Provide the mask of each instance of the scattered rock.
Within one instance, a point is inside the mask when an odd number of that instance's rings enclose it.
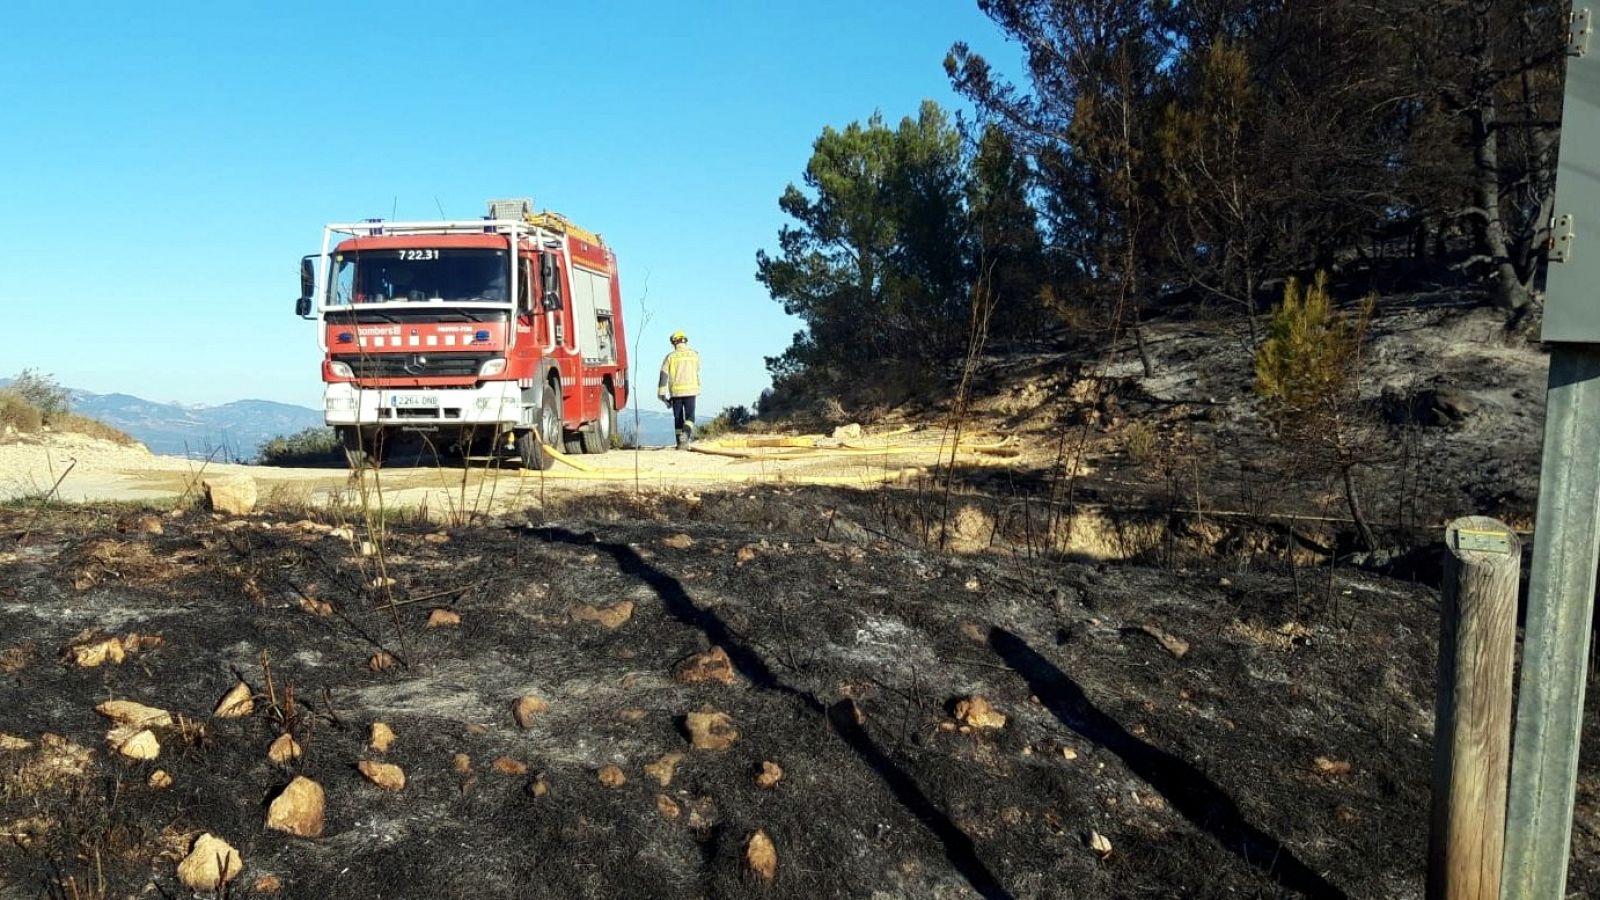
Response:
[[[1154,623],[1147,623],[1140,626],[1139,630],[1153,638],[1168,652],[1175,658],[1181,659],[1190,651],[1190,644],[1185,640],[1166,632]]]
[[[514,718],[518,726],[525,730],[532,728],[536,716],[548,710],[548,703],[537,695],[528,694],[520,697],[513,703],[512,710]]]
[[[108,664],[121,664],[127,655],[121,641],[115,637],[73,646],[69,652],[75,664],[82,668],[93,668]]]
[[[753,875],[763,881],[770,882],[774,880],[778,862],[775,846],[764,830],[758,830],[748,839],[745,851],[745,860],[748,871]]]
[[[400,766],[393,764],[363,760],[358,763],[358,770],[372,783],[381,789],[388,791],[398,791],[404,788],[406,783],[406,776]]]
[[[430,613],[426,622],[426,628],[438,628],[459,626],[462,620],[460,614],[453,610],[444,608],[435,608]]]
[[[214,712],[214,716],[218,718],[241,718],[251,715],[254,710],[254,703],[252,691],[246,683],[239,681],[233,687],[219,702]]]
[[[635,604],[630,600],[622,600],[604,607],[598,607],[587,604],[579,604],[572,607],[569,614],[574,621],[589,622],[600,626],[608,630],[614,630],[630,620],[634,612]]]
[[[243,864],[239,852],[225,841],[205,832],[196,839],[189,854],[178,864],[177,873],[181,882],[192,891],[216,891],[235,879],[242,872]]]
[[[428,543],[435,544],[441,544],[448,543],[451,539],[447,533],[441,532],[433,532],[423,536],[423,540]]]
[[[676,768],[686,756],[677,750],[663,754],[658,760],[643,767],[645,773],[663,787],[669,786],[674,776]]]
[[[596,774],[600,783],[609,788],[616,788],[626,784],[626,775],[620,767],[614,764],[609,764],[600,768]]]
[[[147,781],[148,786],[154,790],[167,790],[174,784],[174,780],[171,775],[164,770],[158,769],[151,773]]]
[[[1061,753],[1064,759],[1068,761],[1072,761],[1077,759],[1079,755],[1075,749],[1069,746],[1063,746],[1061,749]]]
[[[260,877],[252,884],[252,889],[255,893],[266,894],[271,894],[280,892],[283,888],[283,884],[280,878],[275,875],[268,874]]]
[[[541,798],[545,796],[549,793],[549,785],[544,775],[540,774],[528,785],[527,790],[530,796],[537,798]]]
[[[973,696],[957,701],[954,707],[955,718],[969,727],[977,729],[996,729],[1003,728],[1007,721],[1006,716],[993,707],[987,699],[979,695]]]
[[[1349,761],[1337,760],[1324,756],[1317,756],[1313,762],[1314,768],[1319,775],[1329,778],[1338,778],[1349,774],[1354,768]]]
[[[783,770],[777,763],[770,761],[762,761],[760,770],[756,776],[755,780],[758,786],[769,789],[775,787],[784,776]]]
[[[298,602],[299,609],[309,614],[320,617],[331,617],[335,613],[332,605],[327,602],[308,597],[302,597]]]
[[[741,565],[753,561],[757,556],[757,549],[755,545],[745,545],[738,548],[736,552],[736,564]]]
[[[302,757],[302,748],[291,734],[285,733],[276,738],[269,747],[267,754],[269,761],[275,764],[287,766]]]
[[[681,810],[680,806],[665,794],[656,794],[656,802],[658,810],[663,817],[669,819],[675,819],[679,818],[681,814]]]
[[[693,538],[689,535],[685,533],[677,533],[662,539],[660,542],[663,546],[674,549],[683,550],[689,549],[693,547],[695,543]]]
[[[10,752],[30,750],[33,746],[33,743],[23,738],[3,733],[0,733],[0,752]]]
[[[327,535],[330,539],[349,541],[354,540],[354,530],[346,525],[332,528],[327,531]]]
[[[367,668],[373,672],[380,673],[391,670],[396,664],[396,660],[389,652],[380,650],[374,653],[369,659],[367,663]]]
[[[1103,859],[1109,857],[1113,850],[1112,843],[1097,831],[1091,829],[1086,838],[1086,844],[1089,848]]]
[[[157,759],[160,753],[160,746],[156,736],[149,730],[127,725],[118,725],[108,732],[105,739],[107,744],[121,756],[131,759],[145,761]]]
[[[266,820],[266,827],[297,836],[314,838],[323,836],[325,813],[325,791],[317,782],[303,776],[296,776],[270,804]]]
[[[836,440],[858,440],[862,438],[863,434],[862,426],[857,423],[850,423],[835,428],[831,433],[831,437]]]
[[[676,664],[673,673],[675,680],[681,683],[690,684],[709,682],[731,685],[736,678],[731,661],[723,648],[718,646],[707,651],[689,656]]]
[[[452,759],[452,768],[458,775],[467,776],[472,774],[472,763],[471,758],[468,754],[457,752]]]
[[[215,512],[233,516],[248,516],[254,509],[259,499],[255,480],[249,476],[223,476],[207,478],[203,482],[209,508]]]
[[[358,543],[357,548],[359,557],[370,557],[376,555],[377,551],[377,545],[371,541],[363,540]]]
[[[108,700],[98,705],[95,711],[119,724],[147,728],[170,728],[175,726],[174,719],[168,711],[125,700]]]
[[[382,722],[374,722],[370,728],[368,745],[371,750],[378,753],[387,753],[396,739],[396,735],[388,725]]]
[[[739,736],[733,719],[725,713],[717,711],[689,712],[685,718],[685,726],[690,736],[692,748],[703,750],[724,750],[732,746]]]
[[[500,756],[495,759],[492,764],[495,769],[503,774],[514,777],[526,775],[529,769],[525,764],[506,756]]]
[[[389,576],[376,576],[368,581],[366,585],[368,589],[376,591],[391,588],[397,584],[397,580]]]

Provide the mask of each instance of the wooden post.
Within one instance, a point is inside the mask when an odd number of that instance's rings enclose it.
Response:
[[[1427,885],[1428,900],[1499,900],[1510,749],[1516,614],[1521,564],[1521,541],[1507,525],[1487,517],[1465,517],[1452,522],[1446,530],[1447,556],[1442,596],[1432,813]]]

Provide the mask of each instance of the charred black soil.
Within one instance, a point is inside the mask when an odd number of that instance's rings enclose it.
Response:
[[[1436,600],[1432,590],[1347,569],[1279,575],[938,554],[880,518],[866,493],[767,490],[611,506],[603,513],[450,530],[396,524],[381,538],[269,515],[229,521],[194,512],[164,516],[160,535],[99,509],[0,510],[0,731],[36,745],[0,753],[0,897],[62,896],[66,877],[114,896],[188,896],[174,869],[197,833],[211,832],[237,847],[246,865],[230,893],[251,896],[262,876],[276,875],[288,897],[1420,897],[1427,814]],[[129,699],[189,716],[188,727],[158,730],[160,758],[138,763],[109,752],[98,702]],[[265,805],[297,773],[327,790],[326,832],[312,840],[264,828]],[[118,663],[83,669],[61,654],[92,636],[160,635]],[[684,717],[705,709],[727,713],[739,737],[723,751],[691,748]],[[733,683],[678,681],[678,661],[716,646],[727,652]],[[41,765],[47,732],[95,751],[82,776]],[[397,763],[407,774],[404,790],[382,792],[355,769],[362,758]],[[257,695],[254,715],[213,719],[216,702],[242,677]],[[769,884],[745,860],[755,832],[770,835],[778,866]],[[1578,848],[1593,845],[1594,769],[1585,767]],[[958,722],[955,703],[983,696],[1006,723]],[[288,728],[305,752],[289,767],[268,762],[267,746]],[[511,702],[530,693],[549,703],[525,730],[512,719]],[[1573,891],[1600,888],[1593,856],[1575,857]],[[385,721],[399,737],[387,754],[366,747],[371,722]],[[663,787],[643,767],[674,751],[685,757]],[[459,626],[423,627],[438,607],[460,614]],[[754,777],[769,760],[784,773],[770,788]],[[596,771],[614,763],[627,780],[605,786]],[[368,664],[381,650],[395,661],[382,672]],[[157,768],[173,779],[165,791],[149,784]]]

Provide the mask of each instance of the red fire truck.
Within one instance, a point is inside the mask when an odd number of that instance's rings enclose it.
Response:
[[[553,462],[543,445],[590,453],[608,451],[616,428],[616,411],[628,402],[627,361],[616,258],[600,237],[551,212],[536,213],[530,200],[497,200],[482,220],[414,222],[370,221],[325,226],[322,252],[302,259],[298,316],[319,321],[326,423],[337,428],[352,466],[379,465],[387,452],[409,443],[472,456],[515,456],[525,468],[547,469]]]

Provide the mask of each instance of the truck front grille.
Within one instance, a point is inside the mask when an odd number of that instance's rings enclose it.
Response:
[[[357,379],[445,377],[474,377],[484,362],[499,355],[491,352],[392,352],[359,354],[332,355],[333,361],[347,364]]]

